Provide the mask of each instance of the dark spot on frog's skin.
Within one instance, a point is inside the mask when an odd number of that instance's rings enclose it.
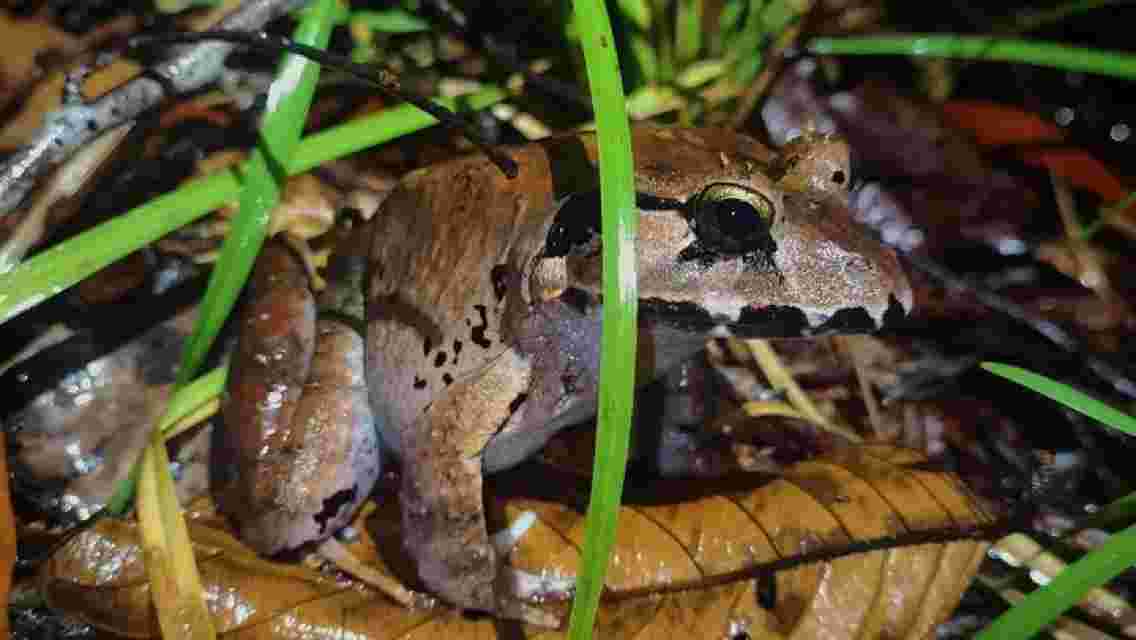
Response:
[[[423,345],[423,356],[426,357],[428,356],[433,347],[431,338],[428,336],[424,338]]]
[[[460,355],[463,345],[462,341],[454,339],[453,344],[453,349],[455,356],[455,361],[456,363],[457,356]]]
[[[508,266],[504,264],[498,264],[491,269],[491,278],[495,297],[497,301],[501,301],[507,292],[510,279],[512,274]]]
[[[472,326],[471,335],[471,339],[477,346],[488,349],[492,343],[485,335],[488,328],[487,307],[484,305],[473,305],[479,315],[481,324]]]
[[[845,184],[847,178],[845,172],[841,170],[838,170],[833,173],[832,177],[832,181],[834,184],[841,185]]]
[[[422,379],[416,375],[412,386],[416,389],[424,389],[427,384],[426,380]]]
[[[448,373],[442,375],[442,380],[445,386],[449,386],[453,383],[454,379],[452,375]]]
[[[357,486],[353,485],[350,489],[341,490],[324,500],[321,511],[312,517],[320,527],[320,534],[324,533],[329,521],[337,516],[343,507],[354,502],[357,494]]]
[[[93,119],[88,119],[86,123],[87,130],[92,133],[98,131],[99,127],[97,121]]]
[[[447,359],[447,354],[443,351],[439,351],[435,359],[434,364],[435,368],[439,368],[443,366]]]

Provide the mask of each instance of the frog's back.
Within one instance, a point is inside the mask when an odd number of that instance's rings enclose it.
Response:
[[[389,441],[399,425],[415,419],[435,397],[455,381],[476,370],[505,349],[501,324],[506,292],[535,248],[523,239],[534,234],[525,231],[554,206],[546,155],[540,146],[530,145],[510,151],[521,168],[519,176],[511,181],[481,156],[464,157],[413,172],[405,177],[385,201],[376,221],[372,245],[368,297],[368,366],[372,402],[382,414],[384,436],[396,450],[399,443]]]

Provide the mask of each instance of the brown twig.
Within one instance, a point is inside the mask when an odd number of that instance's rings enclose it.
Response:
[[[136,36],[131,38],[131,45],[136,46],[158,42],[167,43],[199,43],[213,40],[240,45],[251,49],[271,52],[288,51],[308,58],[324,66],[337,69],[364,81],[390,96],[409,103],[432,116],[445,125],[459,129],[474,144],[509,178],[517,177],[518,167],[512,158],[488,142],[474,126],[453,112],[442,106],[403,90],[399,78],[393,71],[377,65],[356,63],[344,57],[279,36],[259,32],[220,29],[198,32],[186,32]]]
[[[215,80],[222,72],[224,59],[235,45],[223,42],[207,42],[195,45],[152,67],[142,74],[91,102],[65,106],[47,115],[44,124],[30,142],[0,164],[0,214],[11,211],[22,202],[41,176],[67,158],[79,148],[105,131],[134,120],[140,115],[170,96],[194,91]],[[303,5],[305,0],[247,0],[218,24],[221,29],[255,30],[272,20]]]

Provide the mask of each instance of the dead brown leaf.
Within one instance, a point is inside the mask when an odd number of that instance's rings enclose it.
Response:
[[[917,454],[887,447],[862,447],[791,467],[785,475],[750,491],[700,497],[671,504],[623,507],[596,638],[675,638],[737,637],[743,632],[754,638],[912,638],[924,636],[953,609],[988,544],[968,538],[961,532],[991,520],[981,505],[952,475],[906,467],[923,460]],[[215,518],[201,517],[189,524],[217,632],[229,638],[323,637],[424,638],[445,634],[449,639],[515,637],[550,639],[565,637],[563,632],[522,628],[486,618],[468,618],[449,608],[406,609],[346,579],[334,578],[305,567],[261,559],[235,540]],[[129,637],[150,637],[158,633],[134,524],[106,519],[63,545],[42,570],[42,589],[50,604],[97,626]],[[554,502],[512,498],[505,509],[512,517],[526,509],[539,517],[510,558],[511,565],[531,572],[575,575],[584,531],[581,513]],[[955,540],[848,553],[849,543],[893,538],[930,530],[956,531]],[[378,554],[399,555],[399,549],[383,549],[385,535],[371,540],[357,523],[359,538],[348,546],[365,561],[381,565]],[[753,577],[764,565],[780,567],[769,584]],[[831,559],[796,564],[792,561],[807,553]],[[548,605],[566,617],[564,603]]]
[[[0,596],[3,602],[8,602],[11,583],[13,566],[15,561],[17,540],[15,519],[13,514],[9,489],[9,476],[7,466],[7,452],[6,437],[4,432],[0,431]],[[0,638],[8,638],[8,617],[6,613],[0,616]]]

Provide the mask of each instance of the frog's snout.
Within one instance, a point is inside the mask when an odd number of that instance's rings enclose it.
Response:
[[[868,236],[853,223],[846,206],[837,198],[806,199],[786,198],[786,210],[778,236],[778,250],[772,257],[782,278],[782,293],[787,304],[799,310],[804,320],[802,335],[875,332],[902,319],[913,307],[913,294],[910,282],[895,252]]]

